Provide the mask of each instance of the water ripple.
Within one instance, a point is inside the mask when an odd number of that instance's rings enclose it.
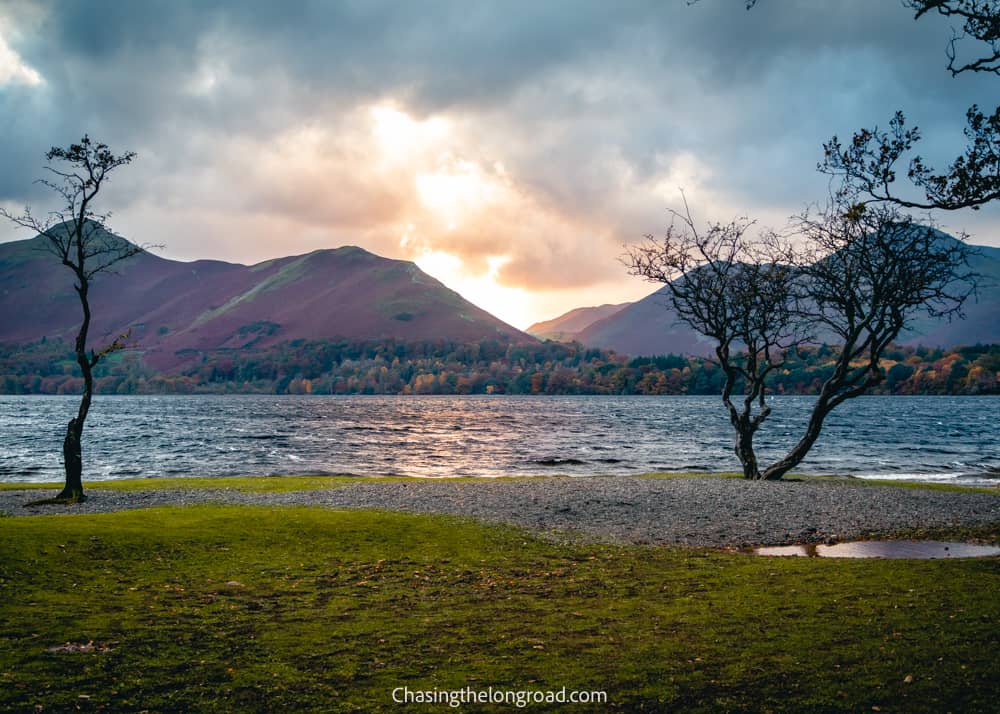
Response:
[[[530,397],[99,396],[95,400],[84,441],[85,479],[98,480],[132,476],[309,474],[400,475],[429,477],[564,474],[577,476],[689,470],[734,471],[740,468],[732,453],[733,434],[717,397]],[[830,415],[818,444],[798,470],[807,473],[995,484],[1000,477],[1000,400],[989,397],[865,397]],[[79,403],[75,397],[0,396],[0,481],[48,481],[61,479],[62,430]],[[780,457],[795,441],[808,418],[811,401],[809,397],[775,397],[774,415],[757,437],[762,463]]]

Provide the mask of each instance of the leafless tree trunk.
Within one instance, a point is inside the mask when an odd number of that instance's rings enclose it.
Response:
[[[65,202],[62,209],[52,212],[46,220],[36,218],[27,208],[23,215],[14,215],[0,208],[1,216],[44,237],[46,249],[72,271],[75,279],[74,288],[80,300],[83,318],[74,343],[75,356],[84,380],[84,390],[77,414],[68,424],[63,444],[65,483],[63,490],[52,502],[77,502],[85,500],[82,483],[82,434],[91,405],[94,387],[93,369],[104,356],[123,347],[129,333],[120,336],[101,351],[86,350],[91,320],[89,289],[95,275],[144,250],[111,234],[103,226],[110,214],[96,214],[91,205],[112,170],[133,161],[135,154],[128,152],[115,156],[105,144],[93,142],[86,134],[81,141],[66,148],[53,147],[45,156],[50,165],[45,168],[56,178],[39,180],[60,195]],[[52,165],[53,160],[61,162],[59,169]]]
[[[883,381],[882,354],[920,310],[942,319],[961,317],[962,304],[975,293],[977,277],[968,266],[971,251],[964,242],[945,235],[931,226],[916,223],[891,207],[848,207],[834,204],[816,217],[800,216],[800,231],[810,249],[803,254],[800,270],[805,298],[804,305],[811,321],[840,342],[833,374],[824,382],[801,440],[784,457],[766,469],[764,478],[779,478],[799,464],[819,437],[825,417],[843,402],[864,394]]]
[[[821,434],[824,420],[839,405],[870,390],[884,379],[880,356],[919,310],[947,319],[960,315],[963,303],[975,290],[975,276],[968,268],[968,247],[928,226],[917,224],[892,207],[834,204],[816,216],[804,215],[798,219],[798,248],[768,232],[751,241],[746,220],[711,225],[700,233],[688,213],[677,214],[665,237],[633,249],[626,261],[632,273],[667,285],[673,307],[681,321],[716,341],[715,355],[725,375],[722,399],[736,434],[734,449],[747,479],[778,480],[801,462]],[[754,447],[754,437],[771,412],[766,397],[768,375],[783,365],[785,351],[818,337],[839,344],[833,373],[822,386],[802,437],[784,457],[761,471]],[[742,383],[742,399],[733,396]]]
[[[725,376],[722,399],[736,434],[734,448],[746,479],[762,478],[754,446],[754,436],[771,412],[765,398],[767,376],[784,364],[784,352],[804,340],[802,319],[795,307],[798,299],[797,278],[795,268],[781,261],[791,250],[772,232],[751,240],[749,233],[753,223],[740,218],[728,224],[712,224],[700,232],[685,205],[685,213],[674,212],[674,221],[661,241],[647,235],[647,243],[632,250],[626,260],[631,273],[666,285],[679,320],[716,341],[715,355]],[[743,398],[734,397],[738,384],[743,383]]]
[[[985,113],[974,104],[967,112],[966,149],[942,174],[911,153],[922,137],[918,127],[907,127],[903,112],[897,112],[886,129],[861,129],[843,144],[836,136],[824,145],[824,157],[817,169],[840,180],[828,208],[817,216],[802,215],[797,226],[806,246],[804,252],[791,251],[774,260],[796,266],[791,302],[802,319],[840,344],[833,373],[822,386],[803,436],[786,455],[761,473],[761,478],[778,479],[801,462],[820,435],[825,418],[841,403],[865,393],[884,379],[880,357],[917,311],[948,319],[961,316],[962,305],[975,291],[977,277],[969,270],[967,246],[899,213],[899,209],[942,210],[978,209],[1000,198],[1000,107]],[[946,51],[952,76],[967,72],[1000,74],[1000,4],[995,0],[902,0],[918,20],[931,12],[962,21],[961,31],[955,30]],[[693,263],[676,259],[693,241],[671,229],[660,246],[653,243],[631,255],[631,272],[667,284],[693,269]],[[708,291],[679,291],[671,287],[674,305],[682,321],[718,342],[724,370],[729,359],[727,339],[738,328],[723,330],[701,318],[697,310],[682,310],[692,300],[700,311],[708,309],[714,296]],[[729,399],[735,381],[728,369],[724,398],[737,434],[737,451],[748,479],[757,467],[752,458],[753,419],[742,418]],[[906,175],[924,196],[904,196],[896,191],[895,182],[903,160],[910,154]],[[972,58],[958,60],[958,44],[972,41]],[[733,256],[714,256],[702,251],[702,260],[733,260]],[[756,392],[757,384],[748,381],[747,399]],[[754,346],[747,342],[748,366]],[[767,417],[762,395],[760,417]],[[755,314],[766,320],[773,317],[767,312]],[[748,11],[758,0],[745,0]]]

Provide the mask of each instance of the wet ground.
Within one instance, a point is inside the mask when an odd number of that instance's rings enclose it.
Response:
[[[831,545],[815,544],[763,547],[755,549],[754,553],[765,556],[790,556],[813,557],[851,558],[930,559],[984,557],[1000,555],[1000,547],[956,542],[926,541],[900,541],[864,541],[840,543]]]

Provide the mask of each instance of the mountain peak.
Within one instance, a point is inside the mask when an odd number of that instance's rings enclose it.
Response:
[[[715,349],[712,342],[680,321],[673,310],[667,286],[662,286],[646,297],[601,320],[594,322],[571,337],[588,346],[608,349],[635,356],[643,356],[668,354],[711,355]],[[982,276],[978,295],[963,306],[967,318],[948,321],[917,314],[906,331],[898,341],[903,344],[922,344],[929,347],[953,347],[961,344],[1000,342],[1000,249],[971,245],[974,253],[970,261],[971,268]],[[959,241],[946,233],[935,230],[934,241]],[[533,325],[528,331],[537,335]]]
[[[527,328],[528,333],[540,338],[561,341],[573,340],[576,335],[598,321],[608,318],[629,305],[631,303],[621,303],[619,304],[605,304],[598,306],[576,308],[553,319],[536,323]]]
[[[179,262],[144,253],[122,263],[118,275],[104,275],[91,286],[94,346],[129,328],[144,357],[160,368],[168,368],[211,351],[260,347],[296,339],[374,339],[475,341],[492,338],[510,342],[530,342],[534,339],[468,302],[410,262],[385,258],[357,246],[345,246],[265,261],[251,266],[215,261]],[[80,307],[72,286],[72,274],[45,251],[26,250],[25,241],[0,245],[0,313],[12,317],[0,323],[0,341],[20,342],[73,334],[80,322]],[[126,240],[108,232],[109,240]]]

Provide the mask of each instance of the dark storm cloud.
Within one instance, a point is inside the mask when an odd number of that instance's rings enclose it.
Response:
[[[577,2],[521,3],[448,3],[352,2],[276,3],[269,0],[254,2],[160,2],[125,3],[114,1],[54,5],[43,28],[46,41],[28,48],[24,56],[45,72],[68,62],[93,66],[117,62],[120,74],[143,72],[162,79],[189,71],[201,55],[211,55],[214,41],[233,54],[242,72],[277,67],[304,88],[355,97],[405,89],[412,100],[431,110],[455,104],[501,101],[507,91],[551,65],[575,59],[631,23],[640,23],[639,6],[596,5],[583,12]],[[51,48],[58,47],[62,56],[52,56]]]
[[[650,100],[697,105],[715,95],[733,99],[726,113],[760,115],[763,126],[752,127],[752,134],[767,136],[790,128],[775,120],[787,106],[794,119],[796,101],[842,91],[845,80],[862,92],[871,78],[884,79],[878,94],[920,100],[928,94],[950,100],[967,91],[942,70],[948,26],[933,16],[916,24],[897,2],[762,2],[750,13],[725,0],[705,0],[687,8],[686,3],[476,2],[405,3],[364,1],[335,3],[213,2],[124,2],[111,0],[52,4],[36,36],[18,48],[26,61],[44,75],[67,110],[46,118],[41,128],[55,134],[82,120],[130,140],[179,117],[224,122],[243,129],[254,115],[264,122],[272,110],[267,81],[285,80],[299,101],[321,94],[323,102],[364,100],[386,94],[402,97],[417,111],[432,112],[459,105],[480,108],[504,104],[514,91],[543,80],[552,69],[595,63],[620,72],[649,87]],[[214,103],[196,102],[178,93],[203,60],[221,51],[237,76],[260,80],[259,90]],[[611,114],[632,114],[622,133],[637,138],[627,150],[640,161],[656,149],[656,106],[606,107]],[[771,74],[797,74],[798,67],[824,67],[823,58],[843,68],[844,77],[802,76],[777,87],[767,85]],[[704,146],[714,145],[712,124],[728,125],[718,109],[716,117],[700,117],[698,129]],[[678,96],[671,75],[694,77],[697,93]]]

